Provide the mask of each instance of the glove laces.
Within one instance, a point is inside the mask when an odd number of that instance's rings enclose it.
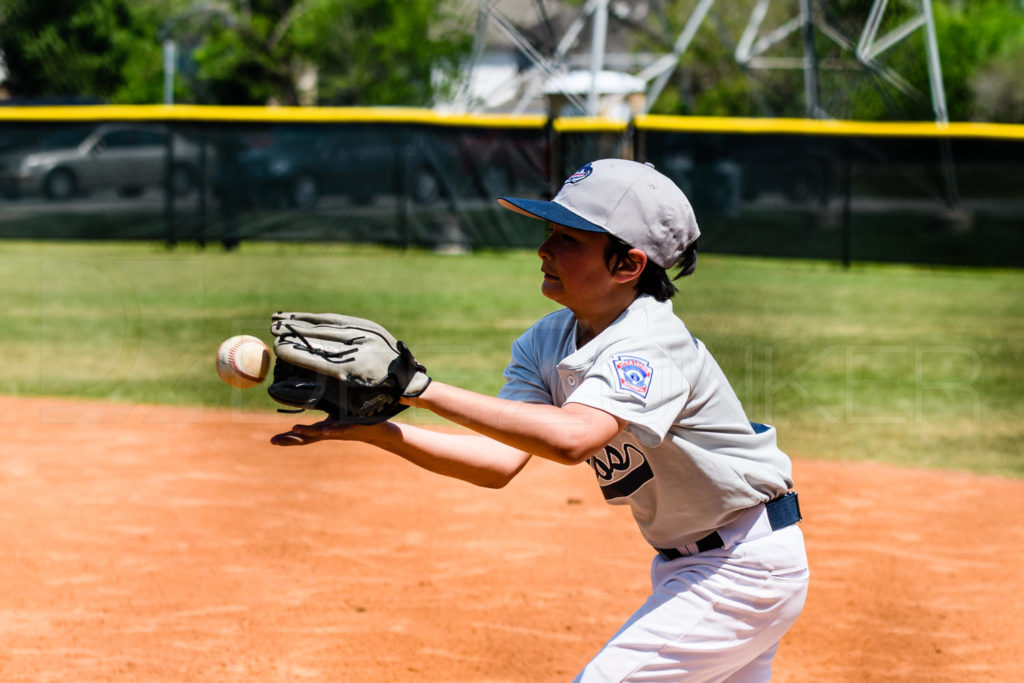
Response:
[[[315,347],[299,332],[291,325],[285,324],[284,327],[302,342],[302,345],[292,342],[294,346],[308,353],[318,356],[331,363],[336,364],[342,364],[354,361],[352,355],[358,351],[357,347],[340,351],[329,351],[325,349]],[[360,335],[342,343],[352,344],[366,338]]]

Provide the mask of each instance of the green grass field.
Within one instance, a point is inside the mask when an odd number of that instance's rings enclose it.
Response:
[[[217,379],[212,360],[219,342],[232,334],[254,334],[269,341],[268,322],[272,310],[333,311],[377,319],[405,340],[436,378],[490,394],[498,390],[510,343],[526,326],[555,307],[539,294],[539,261],[533,252],[496,252],[457,256],[349,245],[246,244],[235,252],[187,247],[170,250],[155,244],[0,242],[0,286],[9,317],[0,332],[5,364],[0,393],[11,395],[56,395],[130,402],[216,406],[272,411],[275,407],[262,389],[232,390]],[[682,281],[675,310],[716,355],[752,419],[777,425],[783,447],[796,457],[881,461],[1024,477],[1024,272],[861,264],[847,270],[830,263],[704,255],[695,276]]]

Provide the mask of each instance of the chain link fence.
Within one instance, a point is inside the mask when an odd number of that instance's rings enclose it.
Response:
[[[1024,264],[1024,200],[1019,188],[1024,168],[1024,127],[962,124],[863,124],[838,122],[642,117],[629,124],[584,119],[448,116],[417,110],[257,110],[238,108],[178,108],[142,107],[8,108],[0,113],[0,239],[152,240],[235,246],[247,240],[368,242],[456,251],[486,248],[535,248],[545,227],[500,209],[494,199],[501,195],[552,197],[565,176],[587,161],[615,155],[650,162],[682,186],[694,205],[702,230],[701,251],[853,261],[872,260],[1018,267]]]

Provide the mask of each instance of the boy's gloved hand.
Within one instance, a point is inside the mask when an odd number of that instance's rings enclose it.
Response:
[[[371,424],[386,421],[407,407],[399,401],[403,397],[417,396],[427,388],[431,380],[422,364],[418,363],[404,343],[396,340],[385,328],[369,320],[341,315],[288,312],[278,312],[272,315],[271,332],[274,337],[274,351],[277,357],[272,382],[268,389],[269,396],[290,408],[323,410],[334,420],[345,423]]]

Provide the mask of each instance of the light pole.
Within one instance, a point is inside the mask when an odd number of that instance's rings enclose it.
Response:
[[[174,96],[173,91],[176,63],[176,42],[170,37],[164,39],[163,44],[163,103],[169,105],[174,104]]]

